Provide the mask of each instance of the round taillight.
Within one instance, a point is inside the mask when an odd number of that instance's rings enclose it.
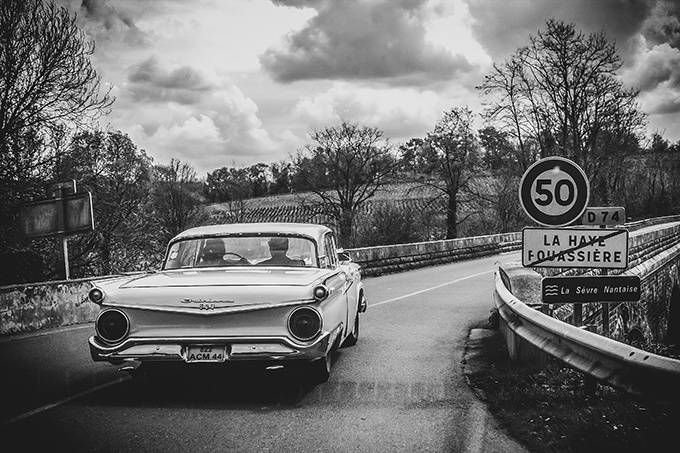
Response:
[[[314,288],[313,293],[314,299],[317,301],[321,301],[327,298],[329,294],[327,287],[323,285],[319,285]]]
[[[130,325],[127,316],[121,311],[117,309],[107,309],[100,313],[95,323],[95,327],[98,337],[109,343],[115,343],[121,341],[128,334]]]
[[[91,301],[97,304],[99,304],[103,301],[104,297],[104,295],[103,291],[98,288],[94,288],[89,291],[89,292],[88,296]]]
[[[288,320],[288,328],[293,337],[299,340],[304,341],[310,340],[317,336],[321,332],[322,324],[321,316],[318,311],[310,307],[299,307],[292,312]]]

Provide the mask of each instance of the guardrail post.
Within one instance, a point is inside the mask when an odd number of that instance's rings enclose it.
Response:
[[[516,334],[510,326],[509,327],[500,315],[499,318],[499,327],[504,337],[510,359],[530,368],[534,370],[541,370],[547,365],[548,359],[548,353],[542,350]],[[503,268],[499,266],[498,273],[504,286],[511,292],[511,279],[508,274]],[[494,291],[494,298],[500,297],[496,291]]]
[[[592,396],[596,393],[598,384],[596,379],[590,375],[584,372],[584,390],[587,395]],[[580,327],[583,329],[592,332],[596,333],[597,329],[595,325],[586,325]]]
[[[527,367],[536,370],[542,370],[547,364],[548,358],[548,354],[530,343],[514,333],[510,327],[499,317],[500,325],[500,329],[506,341],[506,345],[510,359],[515,362],[518,362]]]
[[[573,306],[572,324],[575,326],[580,327],[582,324],[582,304],[578,303],[574,303]]]

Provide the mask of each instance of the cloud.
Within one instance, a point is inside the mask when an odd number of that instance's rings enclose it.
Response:
[[[570,1],[558,0],[506,0],[501,2],[494,0],[465,0],[471,14],[475,21],[473,28],[476,37],[494,59],[504,59],[519,48],[529,43],[529,36],[544,28],[547,19],[552,18],[574,24],[586,33],[604,31],[608,38],[615,41],[620,52],[624,57],[628,55],[631,38],[640,32],[646,19],[652,11],[654,0],[574,0]]]
[[[638,89],[643,92],[651,91],[663,83],[665,88],[680,90],[680,49],[672,47],[667,42],[659,45],[655,45],[649,49],[643,49],[635,59],[635,64],[626,70],[623,76],[624,80],[628,85]]]
[[[207,115],[200,114],[195,116],[191,115],[175,123],[163,124],[150,134],[140,125],[132,126],[130,134],[134,141],[153,155],[159,163],[167,163],[172,157],[185,162],[189,162],[200,175],[223,166],[233,165],[248,164],[263,160],[267,161],[272,159],[274,150],[278,151],[266,131],[259,129],[241,129],[234,127],[232,131],[225,131],[215,119]]]
[[[122,41],[131,46],[136,47],[141,47],[149,44],[150,39],[147,33],[138,28],[131,15],[112,6],[104,0],[82,0],[79,11],[82,24],[85,29],[97,42],[104,41]]]
[[[314,129],[335,125],[344,120],[381,129],[387,137],[398,140],[421,135],[434,126],[445,106],[445,101],[437,93],[428,90],[420,91],[409,88],[359,88],[346,83],[336,83],[331,89],[316,96],[302,98],[296,105],[293,112],[294,116]]]
[[[669,0],[659,0],[652,10],[650,15],[645,21],[643,29],[643,34],[648,41],[654,44],[668,43],[671,47],[680,48],[680,2]]]
[[[661,116],[666,116],[673,119],[672,124],[672,130],[677,135],[677,128],[678,118],[680,111],[680,89],[670,87],[668,83],[662,83],[653,90],[641,94],[639,98],[640,103],[643,110],[650,115],[650,119]]]
[[[258,106],[236,86],[227,81],[200,71],[190,66],[173,67],[163,64],[157,57],[152,56],[133,66],[129,70],[126,83],[118,91],[118,114],[112,119],[127,130],[136,142],[154,156],[163,160],[163,156],[172,156],[192,163],[199,172],[209,171],[219,166],[230,165],[233,161],[248,162],[256,161],[280,152],[280,146],[263,126],[258,114]]]
[[[670,98],[666,97],[657,104],[649,113],[656,114],[660,114],[664,115],[669,114],[675,114],[680,113],[680,94],[676,94],[676,95]]]
[[[652,46],[648,48],[648,44],[644,38],[640,37],[640,50],[635,59],[635,64],[627,68],[622,75],[622,79],[627,85],[640,90],[639,100],[642,110],[653,116],[666,115],[675,115],[677,125],[677,115],[680,111],[680,50],[667,43]]]
[[[312,7],[316,6],[324,0],[272,0],[272,4],[273,3],[278,6],[287,6],[299,8]]]
[[[449,79],[458,73],[470,71],[473,67],[466,58],[434,45],[426,39],[425,21],[429,13],[425,0],[378,0],[312,1],[274,0],[276,4],[299,7],[308,6],[315,8],[317,13],[302,29],[289,34],[278,48],[270,48],[260,56],[260,63],[277,81],[284,82],[311,79],[367,79],[416,84]]]
[[[128,73],[128,88],[136,101],[156,101],[161,102],[172,101],[184,104],[194,104],[200,101],[201,97],[216,88],[215,84],[197,70],[189,66],[183,66],[170,70],[163,68],[155,57],[150,57],[143,62],[133,66]]]

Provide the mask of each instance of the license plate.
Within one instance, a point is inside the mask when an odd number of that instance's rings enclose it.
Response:
[[[226,347],[223,345],[191,345],[187,347],[186,362],[190,363],[205,362],[224,362],[226,359]]]

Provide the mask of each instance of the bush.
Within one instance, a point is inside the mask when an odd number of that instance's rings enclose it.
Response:
[[[357,224],[356,233],[356,247],[387,245],[432,240],[435,233],[437,220],[432,208],[420,206],[416,203],[404,202],[400,203],[390,202],[371,205],[371,210],[360,214]]]

